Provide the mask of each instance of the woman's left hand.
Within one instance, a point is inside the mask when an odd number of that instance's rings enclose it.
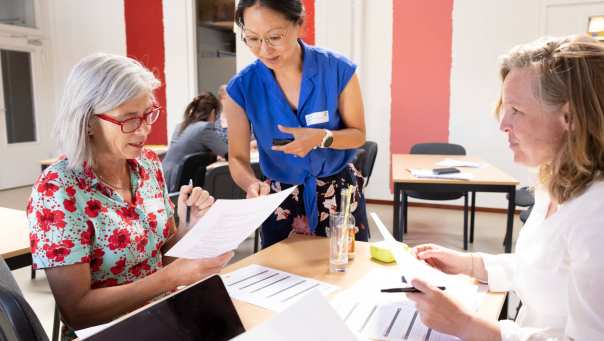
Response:
[[[470,323],[472,320],[472,315],[464,309],[462,305],[449,296],[446,292],[439,289],[419,279],[415,279],[410,282],[414,287],[421,291],[421,293],[406,293],[407,297],[416,303],[416,308],[420,315],[422,322],[427,326],[438,331],[463,338],[464,330],[471,328]]]
[[[322,142],[325,132],[323,129],[309,128],[291,128],[278,125],[280,131],[293,135],[294,141],[282,146],[273,146],[271,150],[280,151],[289,154],[295,155],[299,157],[304,157],[313,149],[318,146]]]
[[[186,218],[186,209],[188,205],[191,209],[189,226],[194,226],[199,219],[206,213],[213,204],[215,200],[209,193],[200,187],[195,187],[186,185],[181,187],[181,188],[178,200],[178,215],[181,223],[180,226],[184,226]]]

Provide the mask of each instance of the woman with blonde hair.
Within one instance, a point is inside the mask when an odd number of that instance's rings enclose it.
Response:
[[[411,282],[422,292],[407,296],[416,303],[423,322],[431,328],[469,340],[604,340],[604,296],[602,292],[604,277],[604,169],[604,45],[591,38],[582,36],[546,39],[514,48],[504,57],[500,71],[503,84],[501,97],[497,110],[500,120],[500,129],[506,133],[516,162],[539,169],[540,178],[536,191],[536,203],[518,238],[514,254],[494,255],[479,253],[462,253],[431,244],[417,246],[414,250],[418,258],[448,273],[469,275],[487,283],[492,291],[515,291],[523,303],[515,322],[507,320],[496,323],[484,320],[464,308],[447,294],[420,280]]]

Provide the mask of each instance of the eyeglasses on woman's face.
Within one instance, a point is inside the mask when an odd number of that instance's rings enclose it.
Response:
[[[154,104],[151,108],[146,111],[142,116],[138,116],[130,118],[123,120],[118,120],[106,114],[97,114],[96,117],[103,120],[120,126],[122,133],[127,134],[132,133],[141,127],[144,121],[147,125],[151,125],[156,122],[160,115],[161,109],[160,105]]]
[[[286,40],[289,29],[276,29],[269,32],[266,36],[262,37],[245,29],[242,35],[243,42],[250,48],[253,49],[259,49],[261,46],[263,41],[269,46],[273,48],[283,46]]]

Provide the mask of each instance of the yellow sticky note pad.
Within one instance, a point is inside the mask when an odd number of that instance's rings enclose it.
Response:
[[[371,243],[370,248],[371,257],[379,261],[387,263],[395,262],[394,258],[388,247],[388,245],[384,240],[379,242]],[[411,249],[404,243],[400,243],[401,247],[406,251]]]

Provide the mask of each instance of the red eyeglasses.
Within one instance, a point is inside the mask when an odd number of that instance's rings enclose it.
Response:
[[[120,126],[122,133],[128,134],[133,132],[137,130],[144,122],[149,125],[151,125],[156,122],[160,114],[161,107],[155,104],[141,116],[139,116],[120,121],[108,115],[104,114],[97,114],[96,116],[100,119]]]

